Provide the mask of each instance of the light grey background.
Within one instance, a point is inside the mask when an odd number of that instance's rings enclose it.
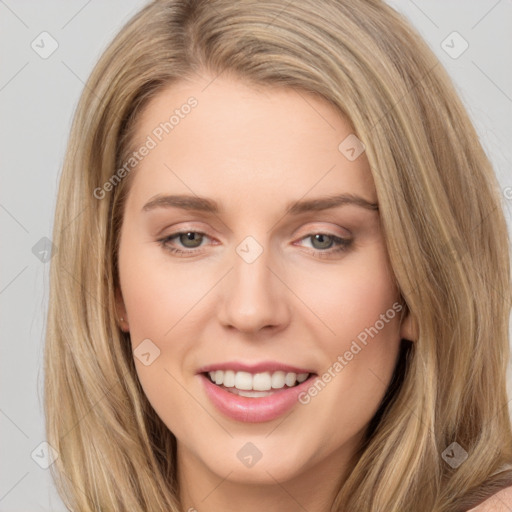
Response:
[[[46,461],[45,449],[38,446],[45,440],[42,404],[42,354],[48,290],[48,264],[37,258],[31,249],[44,237],[50,238],[58,181],[72,116],[85,81],[103,50],[126,21],[147,2],[140,0],[118,0],[28,1],[0,0],[0,146],[2,186],[0,190],[0,214],[2,258],[0,277],[0,303],[2,340],[0,412],[2,463],[0,470],[0,512],[65,511],[53,487],[48,470],[43,469],[31,458]],[[430,45],[450,74],[475,123],[483,144],[494,165],[501,184],[507,217],[511,226],[512,184],[512,0],[390,0],[390,4],[406,15]],[[51,49],[52,37],[58,43],[57,49],[48,58],[42,58],[31,45],[41,53]],[[465,46],[469,45],[465,52],[454,58]],[[51,38],[40,34],[47,31]]]

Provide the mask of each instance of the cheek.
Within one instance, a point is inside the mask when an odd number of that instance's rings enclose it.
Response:
[[[194,337],[184,335],[182,319],[201,296],[199,283],[190,280],[190,276],[185,277],[174,267],[165,264],[165,257],[154,258],[159,255],[152,243],[139,243],[128,235],[123,241],[120,248],[119,268],[123,298],[128,315],[130,334],[135,365],[139,381],[149,402],[159,417],[165,419],[168,427],[174,432],[184,435],[181,429],[186,424],[182,420],[178,420],[174,412],[179,409],[181,418],[187,418],[198,414],[195,404],[183,387],[179,367],[193,343]],[[149,361],[142,356],[149,352]]]
[[[213,281],[209,279],[201,279],[194,273],[182,271],[174,265],[169,265],[160,249],[156,251],[153,243],[146,243],[142,245],[131,244],[128,238],[125,247],[121,246],[120,269],[122,294],[128,313],[132,342],[146,338],[153,338],[163,340],[171,336],[175,325],[196,305],[212,285]]]
[[[389,384],[397,359],[400,344],[399,327],[401,307],[397,301],[399,296],[384,252],[376,246],[374,251],[367,251],[364,257],[346,259],[340,271],[330,276],[328,292],[323,294],[318,291],[309,297],[328,329],[321,325],[323,335],[318,337],[326,356],[318,394],[323,397],[317,401],[315,391],[308,397],[304,396],[304,402],[311,402],[313,415],[334,427],[332,434],[336,439],[341,431],[354,433],[365,425],[373,416]],[[341,424],[345,428],[336,430]]]
[[[195,344],[196,337],[192,331],[186,332],[197,324],[194,316],[202,314],[202,298],[219,278],[215,276],[199,276],[191,270],[180,269],[175,265],[170,265],[162,250],[156,250],[153,243],[140,243],[128,233],[122,241],[120,248],[119,268],[123,298],[128,315],[131,344],[138,376],[146,396],[157,413],[163,418],[173,418],[172,412],[179,405],[180,411],[186,411],[188,407],[193,407],[188,394],[180,383],[182,381],[180,365],[187,360],[187,354]],[[145,365],[138,357],[139,352],[150,353],[151,364]]]
[[[398,307],[397,301],[399,294],[394,282],[391,270],[381,246],[375,245],[372,249],[353,257],[347,257],[334,272],[316,273],[314,278],[308,277],[301,292],[305,296],[324,325],[322,338],[328,341],[331,353],[333,349],[341,350],[354,339],[378,322],[379,331],[382,330],[384,336],[389,336],[392,330],[398,334],[398,315],[392,306]],[[381,315],[386,315],[385,329],[382,329]]]

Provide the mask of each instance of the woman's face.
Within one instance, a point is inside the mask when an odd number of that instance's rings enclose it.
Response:
[[[119,253],[120,293],[117,312],[125,319],[122,325],[130,334],[138,376],[151,405],[177,438],[180,473],[213,482],[276,484],[288,481],[299,493],[306,475],[310,484],[342,473],[389,384],[407,323],[400,327],[399,295],[393,281],[375,204],[378,200],[367,160],[349,126],[326,101],[309,94],[288,89],[257,91],[237,81],[220,77],[212,81],[179,82],[154,97],[139,120],[134,148],[141,148],[124,214]],[[211,383],[206,373],[210,371],[222,386]],[[297,389],[288,385],[303,381]]]

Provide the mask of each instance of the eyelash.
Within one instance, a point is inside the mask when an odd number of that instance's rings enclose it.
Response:
[[[315,257],[322,258],[327,258],[335,254],[346,252],[352,244],[353,240],[341,238],[328,233],[316,232],[304,236],[300,240],[311,238],[316,235],[324,235],[329,237],[332,239],[333,243],[339,246],[335,249],[330,248],[324,250],[316,249],[312,249],[313,252],[309,252]],[[188,255],[199,254],[202,252],[195,249],[184,250],[170,246],[169,243],[172,239],[177,238],[182,234],[193,233],[205,236],[209,238],[205,233],[198,231],[186,230],[184,231],[179,231],[158,240],[161,247],[173,254],[186,256]]]

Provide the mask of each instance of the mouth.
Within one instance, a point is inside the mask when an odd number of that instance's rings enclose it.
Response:
[[[223,389],[228,392],[239,396],[251,398],[258,398],[272,395],[280,391],[296,387],[317,374],[310,372],[300,372],[302,373],[280,371],[253,373],[245,371],[225,370],[214,370],[200,373],[213,384]]]
[[[254,366],[227,363],[221,365],[211,366],[202,368],[197,374],[203,384],[204,393],[212,405],[222,414],[235,421],[249,423],[258,423],[275,420],[293,409],[299,402],[300,396],[307,391],[310,386],[314,385],[318,374],[309,370],[278,364],[262,364]]]

